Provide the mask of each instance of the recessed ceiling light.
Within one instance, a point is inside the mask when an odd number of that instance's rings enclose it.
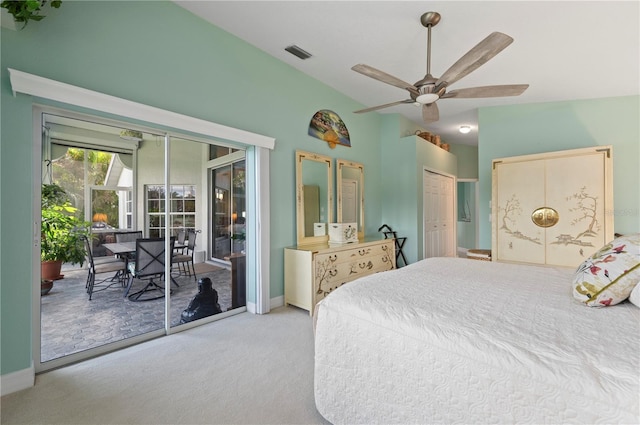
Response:
[[[468,125],[463,125],[459,127],[459,132],[465,134],[469,133],[471,131],[471,127]]]

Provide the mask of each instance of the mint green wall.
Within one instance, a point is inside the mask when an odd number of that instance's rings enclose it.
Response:
[[[491,198],[491,161],[495,158],[605,145],[613,145],[614,183],[614,231],[619,233],[640,232],[640,131],[640,96],[623,97],[486,108],[479,110],[479,169],[480,191],[480,248],[491,248],[491,230],[489,202]]]
[[[115,2],[109,1],[63,2],[60,9],[52,10],[43,21],[30,23],[23,31],[1,30],[1,119],[2,129],[0,149],[1,248],[1,375],[27,368],[31,365],[31,250],[33,185],[32,146],[32,98],[24,95],[12,96],[7,71],[8,67],[111,95],[276,138],[276,148],[270,155],[271,181],[271,276],[271,297],[283,296],[283,248],[295,244],[295,183],[294,150],[299,149],[360,162],[365,166],[365,217],[367,233],[376,233],[381,219],[380,114],[352,114],[362,105],[191,14],[170,1],[136,2]],[[340,115],[350,131],[352,148],[339,146],[332,150],[327,144],[306,134],[310,119],[319,109],[331,109]]]
[[[424,168],[456,176],[457,169],[457,161],[455,156],[415,135],[415,125],[395,114],[384,114],[382,120],[382,131],[381,156],[384,173],[381,186],[382,206],[382,224],[387,224],[395,231],[399,237],[407,237],[403,251],[409,263],[413,263],[423,258],[423,226],[422,181]]]
[[[456,156],[457,160],[457,165],[458,179],[478,179],[478,146],[472,146],[456,144],[450,144],[450,152]]]

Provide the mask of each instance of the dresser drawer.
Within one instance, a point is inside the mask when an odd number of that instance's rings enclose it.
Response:
[[[316,262],[329,262],[334,264],[347,263],[373,258],[381,258],[385,256],[394,257],[394,243],[392,241],[379,244],[367,245],[363,246],[359,245],[343,247],[338,250],[325,253],[318,253],[316,256]]]
[[[316,256],[315,267],[315,276],[314,281],[316,293],[319,297],[316,302],[323,298],[327,294],[343,284],[361,277],[382,271],[390,270],[394,268],[394,256],[393,245],[390,246],[391,252],[388,245],[361,248],[337,253],[320,254]]]
[[[303,249],[285,248],[285,304],[297,306],[306,309],[312,314],[316,303],[320,301],[331,292],[342,285],[363,276],[395,268],[395,241],[391,239],[342,245],[321,247],[317,249]]]

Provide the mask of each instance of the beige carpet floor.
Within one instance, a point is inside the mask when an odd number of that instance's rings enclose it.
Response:
[[[244,313],[169,336],[150,341],[77,364],[37,375],[35,387],[1,397],[1,424],[10,424],[318,424],[327,423],[315,408],[313,389],[313,345],[312,322],[308,312],[291,307],[281,307],[264,316]]]

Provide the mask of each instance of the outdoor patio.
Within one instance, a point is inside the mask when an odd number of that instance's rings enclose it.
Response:
[[[123,296],[123,288],[118,282],[106,290],[95,292],[90,302],[85,289],[87,270],[63,270],[64,278],[56,281],[48,294],[41,297],[41,363],[67,355],[164,328],[164,298],[151,301],[133,302]],[[197,278],[208,277],[213,281],[213,287],[218,293],[221,310],[226,312],[231,306],[231,271],[205,263],[195,264]],[[198,291],[197,283],[193,276],[178,276],[174,274],[174,278],[180,286],[171,285],[173,291],[171,297],[171,327],[179,324],[181,312],[186,308],[193,297]],[[147,282],[134,281],[131,292],[141,289]],[[98,280],[109,275],[97,275]]]

